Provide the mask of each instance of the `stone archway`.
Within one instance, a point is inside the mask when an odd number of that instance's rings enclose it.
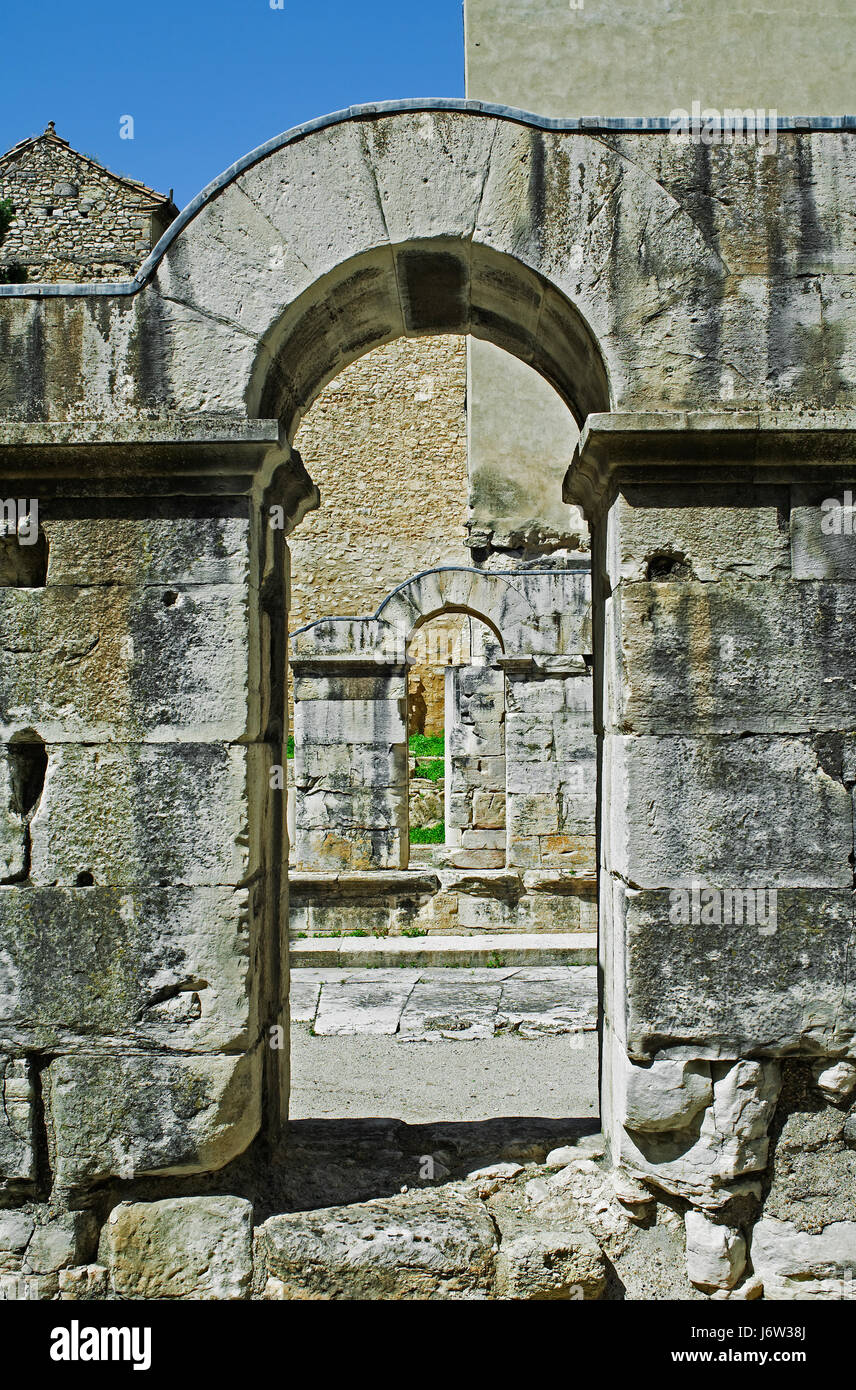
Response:
[[[414,576],[385,599],[372,618],[327,618],[296,631],[291,640],[291,662],[295,675],[296,866],[303,871],[360,871],[406,868],[408,855],[406,678],[408,645],[415,629],[443,612],[470,612],[495,630],[503,651],[496,664],[511,698],[507,713],[511,777],[508,783],[505,858],[512,868],[550,871],[594,869],[591,683],[587,661],[590,632],[589,578],[585,571],[531,569],[510,574],[447,567]],[[522,765],[534,756],[532,741],[540,737],[543,792],[555,802],[552,817],[544,806],[538,818],[532,816],[533,786]],[[569,834],[563,818],[564,805],[577,833]]]
[[[834,131],[782,131],[762,175],[755,150],[734,151],[741,175],[671,144],[666,130],[589,129],[451,102],[395,110],[366,109],[282,136],[244,159],[195,200],[128,286],[0,288],[2,462],[14,493],[38,493],[49,547],[47,586],[13,600],[14,658],[4,667],[18,728],[38,729],[47,749],[46,785],[31,824],[33,879],[4,887],[3,947],[10,952],[9,1056],[28,1124],[50,1124],[58,1183],[73,1195],[114,1177],[214,1170],[248,1145],[266,1118],[275,1131],[286,1080],[268,1040],[280,1020],[282,811],[267,775],[283,761],[285,532],[314,497],[287,441],[324,381],[371,346],[405,334],[468,332],[512,351],[549,379],[585,426],[568,492],[593,518],[597,730],[603,744],[601,955],[606,1004],[605,1113],[615,1159],[728,1221],[763,1169],[782,1067],[793,1057],[852,1058],[856,1031],[847,965],[852,941],[853,652],[835,636],[852,628],[851,560],[823,545],[821,503],[844,490],[853,455],[851,287],[839,208],[849,205],[852,172]],[[713,876],[712,892],[778,891],[781,926],[762,943],[745,931],[724,950],[715,923],[671,921],[668,899]],[[68,971],[50,997],[20,942],[37,891],[45,954],[65,960],[70,920],[85,967]],[[806,168],[824,198],[823,238],[806,242]],[[102,942],[122,943],[114,990],[99,989]],[[804,289],[824,237],[825,313]],[[369,660],[381,625],[369,619],[353,656]],[[69,629],[82,639],[74,662],[62,659]],[[34,1155],[23,1151],[15,1180],[27,1185]],[[337,655],[332,630],[318,654]]]
[[[187,765],[180,807],[207,803],[213,793],[206,758],[228,763],[234,798],[195,843],[201,886],[231,884],[250,965],[236,1011],[219,1026],[147,1021],[146,1043],[159,1049],[159,1109],[172,1115],[189,1070],[204,1094],[199,1121],[136,1140],[125,1163],[140,1171],[216,1167],[246,1145],[266,1115],[274,1129],[285,1080],[265,1042],[280,1019],[278,936],[282,814],[265,781],[284,757],[283,536],[313,499],[311,485],[287,446],[299,419],[327,379],[372,346],[399,336],[447,331],[485,338],[529,363],[553,384],[579,420],[637,399],[692,395],[691,374],[653,352],[640,363],[625,330],[641,303],[657,301],[664,342],[695,340],[695,319],[684,289],[720,281],[722,261],[678,201],[628,157],[578,130],[543,130],[536,121],[456,103],[427,104],[423,109],[372,110],[322,122],[272,141],[227,171],[180,216],[130,285],[1,295],[8,367],[0,380],[0,404],[12,418],[103,421],[95,428],[50,428],[41,438],[46,479],[60,447],[84,479],[83,494],[104,493],[121,516],[127,495],[158,491],[169,497],[167,526],[176,528],[189,505],[234,520],[224,569],[222,529],[200,562],[172,552],[156,572],[169,581],[158,619],[181,618],[186,642],[173,664],[177,694],[173,712],[165,682],[136,713],[132,731],[160,758]],[[237,613],[231,624],[244,661],[229,689],[228,719],[209,706],[207,637],[187,627],[191,596],[183,591],[200,574],[227,575]],[[89,1085],[110,1094],[120,1071],[129,1134],[150,1104],[151,1067],[140,1068],[109,1020],[98,1062],[71,1056],[61,1064],[65,1101]],[[229,963],[225,974],[206,962],[203,1019],[220,994],[236,997],[230,974],[235,925],[226,907],[211,953]],[[60,1166],[69,1186],[102,1168],[98,1110]],[[187,722],[187,679],[204,694],[206,719]],[[224,815],[244,852],[237,863],[223,863]],[[159,988],[182,990],[180,947],[178,967]],[[144,969],[134,987],[144,1000],[154,993]],[[603,209],[621,206],[618,239]],[[190,904],[175,920],[179,936],[193,916]],[[136,809],[129,807],[127,835],[137,838]],[[199,675],[187,677],[191,650],[201,664]],[[136,630],[124,651],[142,650]],[[119,664],[113,679],[135,681]]]

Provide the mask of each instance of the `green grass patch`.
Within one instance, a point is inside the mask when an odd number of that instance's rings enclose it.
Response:
[[[409,739],[409,751],[416,756],[434,756],[443,757],[445,753],[444,732],[437,735],[412,734]]]
[[[439,757],[434,758],[417,758],[414,776],[439,783],[444,781],[445,773],[445,760]]]
[[[412,827],[410,833],[410,844],[445,844],[445,828],[443,823],[427,827]]]
[[[295,755],[295,748],[294,735],[289,735],[287,741],[287,759],[293,759]]]

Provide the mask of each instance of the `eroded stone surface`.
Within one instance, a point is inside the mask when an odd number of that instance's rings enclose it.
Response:
[[[440,1202],[432,1193],[415,1193],[357,1206],[272,1217],[259,1229],[256,1239],[257,1278],[264,1277],[269,1297],[295,1299],[404,1299],[485,1297],[492,1285],[497,1233],[480,1203],[450,1189]]]
[[[773,1300],[852,1298],[856,1271],[856,1222],[832,1222],[816,1235],[801,1231],[790,1223],[765,1217],[754,1227],[751,1249],[753,1265],[764,1284],[765,1297]]]
[[[742,1233],[722,1224],[714,1223],[702,1212],[688,1211],[685,1216],[688,1276],[696,1286],[709,1291],[718,1288],[731,1289],[738,1281],[746,1265],[746,1243]]]
[[[557,1225],[537,1229],[503,1242],[497,1261],[497,1285],[500,1296],[511,1299],[544,1301],[598,1299],[606,1285],[606,1263],[603,1253],[591,1233],[583,1229],[562,1228]]]
[[[252,1272],[252,1205],[244,1200],[226,1197],[193,1197],[145,1203],[123,1203],[111,1211],[103,1231],[100,1252],[102,1262],[107,1268],[110,1287],[115,1296],[126,1299],[235,1300],[249,1297]]]

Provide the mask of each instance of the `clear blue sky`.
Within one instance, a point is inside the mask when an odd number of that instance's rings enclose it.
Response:
[[[282,0],[283,9],[271,9],[271,0],[59,0],[32,0],[6,7],[3,19],[3,60],[0,81],[0,152],[54,120],[58,135],[110,167],[167,193],[171,186],[181,207],[220,171],[268,138],[301,122],[356,103],[408,97],[464,96],[463,0]],[[120,139],[120,117],[134,118],[134,140]]]

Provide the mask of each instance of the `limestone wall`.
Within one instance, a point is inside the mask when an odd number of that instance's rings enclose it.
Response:
[[[259,512],[247,495],[205,499],[199,469],[190,483],[174,473],[172,485],[197,496],[157,498],[171,487],[141,445],[131,470],[143,474],[138,498],[118,494],[90,458],[85,485],[30,478],[38,490],[45,568],[17,583],[9,565],[0,566],[0,775],[0,1087],[0,1194],[20,1200],[90,1192],[107,1176],[216,1169],[247,1147],[260,1127],[264,1093],[276,1110],[276,1083],[266,1087],[279,1059],[264,1047],[265,1026],[280,1020],[278,889],[283,842],[282,809],[268,798],[269,768],[282,760],[284,584],[282,535],[259,523]],[[260,603],[259,588],[267,577],[270,591]]]
[[[611,0],[608,9],[592,0],[465,0],[467,93],[472,99],[505,103],[549,116],[666,116],[672,108],[699,99],[702,106],[777,107],[782,115],[843,114],[852,107],[852,74],[856,52],[850,0],[781,0],[774,6],[755,0],[724,8],[717,24],[700,24],[693,0]]]
[[[293,442],[321,493],[321,508],[307,517],[290,542],[292,558],[292,630],[326,616],[370,616],[389,592],[418,572],[449,564],[470,564],[465,528],[468,499],[466,455],[466,342],[462,337],[442,337],[398,341],[371,351],[346,368],[323,390],[302,422]]]
[[[321,493],[321,509],[307,517],[292,540],[292,630],[326,616],[361,616],[373,613],[385,595],[414,574],[443,564],[470,564],[466,527],[468,500],[466,398],[466,339],[438,336],[415,341],[399,340],[368,353],[343,371],[321,393],[302,423],[294,441]],[[423,662],[419,732],[439,732],[443,727],[443,662]],[[449,641],[454,641],[458,623],[448,623]]]

